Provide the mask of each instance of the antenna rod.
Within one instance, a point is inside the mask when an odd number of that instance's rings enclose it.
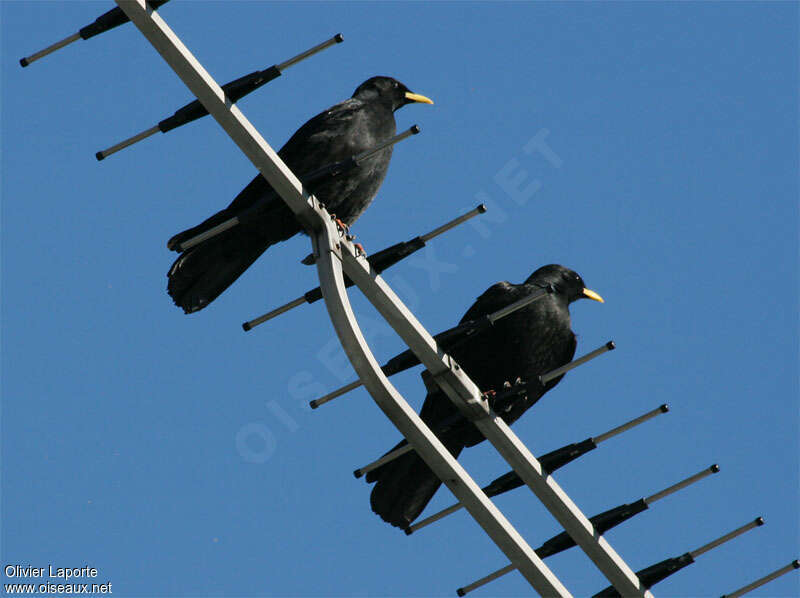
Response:
[[[406,443],[396,449],[394,449],[377,460],[361,468],[354,470],[353,474],[357,478],[359,478],[373,470],[413,450],[413,448],[410,444]]]
[[[598,534],[602,534],[628,520],[634,516],[648,509],[652,501],[648,498],[641,498],[631,503],[623,504],[595,515],[589,519]],[[570,536],[564,531],[544,543],[536,552],[542,558],[559,553],[576,545]],[[693,475],[657,494],[662,498],[719,471],[719,467],[714,465],[697,474]]]
[[[339,33],[322,43],[286,61],[263,70],[257,71],[231,81],[221,87],[227,99],[234,103],[243,97],[280,76],[285,69],[331,46],[343,41],[343,35]],[[100,161],[124,148],[134,144],[159,132],[165,133],[207,115],[208,112],[199,100],[194,100],[179,109],[171,116],[161,121],[156,125],[106,149],[95,153],[96,160]]]
[[[688,553],[694,558],[695,558],[731,540],[756,527],[764,525],[764,521],[763,517],[758,517],[750,522],[717,539],[710,542]]]
[[[720,471],[718,464],[714,464],[709,467],[692,476],[689,477],[661,491],[643,499],[646,504],[649,505],[692,484]]]
[[[47,47],[42,50],[31,55],[20,59],[20,63],[22,67],[26,67],[37,60],[58,50],[81,38],[80,33],[75,33]]]
[[[479,206],[441,226],[426,235],[422,235],[405,242],[401,242],[380,251],[367,257],[369,263],[372,270],[380,273],[425,246],[426,242],[462,223],[478,215],[486,212],[486,207],[483,203]],[[243,330],[248,331],[260,324],[304,303],[312,304],[322,298],[321,287],[316,287],[298,298],[278,308],[242,324]],[[354,284],[345,274],[345,286],[349,287]]]
[[[476,208],[465,214],[456,218],[426,234],[420,236],[423,242],[424,243],[438,236],[463,223],[475,216],[486,212],[487,208],[484,204],[479,204]]]
[[[590,521],[598,534],[602,534],[649,508],[649,499],[643,498],[628,504],[624,504],[591,517]],[[577,545],[566,532],[562,532],[548,540],[535,550],[537,556],[543,559],[564,551]],[[467,593],[492,581],[514,570],[514,565],[508,565],[456,591],[460,597]],[[659,493],[661,497],[685,487],[711,474],[719,471],[718,466],[714,465],[701,472],[684,480]]]
[[[655,409],[644,414],[643,415],[628,422],[594,438],[594,442],[599,443],[604,441],[629,429],[635,427],[648,420],[661,414],[669,411],[669,407],[667,404],[663,404]]]
[[[737,590],[732,593],[723,595],[721,598],[739,598],[752,590],[762,586],[793,570],[800,569],[800,560],[795,560],[787,565]]]
[[[466,586],[457,589],[456,592],[459,597],[462,597],[473,590],[483,586],[494,580],[507,574],[516,569],[516,567],[512,564],[510,564]]]
[[[693,563],[696,557],[764,523],[763,518],[759,517],[751,522],[701,547],[694,551],[688,552],[678,557],[669,558],[641,570],[636,573],[642,585],[647,589],[685,567]],[[593,598],[617,598],[621,595],[612,585],[593,596]]]
[[[32,63],[66,46],[79,39],[87,39],[123,24],[129,21],[128,17],[119,7],[115,7],[99,17],[92,23],[82,28],[76,33],[67,37],[62,40],[51,45],[46,48],[20,60],[20,65],[25,68]],[[148,3],[152,9],[157,9],[169,0],[148,0]]]
[[[504,317],[528,305],[553,291],[549,287],[533,293],[494,313],[464,323],[433,336],[436,342],[448,352],[465,340],[490,328],[499,317]],[[388,376],[404,371],[421,363],[410,349],[395,356],[382,366],[383,373]],[[355,381],[347,385],[309,403],[313,410],[343,394],[361,386],[361,381]]]
[[[569,363],[539,377],[540,382],[544,384],[557,377],[603,354],[616,348],[614,341],[608,341],[606,344],[599,348]]]
[[[279,64],[275,65],[276,69],[281,72],[294,65],[330,47],[344,41],[342,33],[337,33],[335,36]]]
[[[598,443],[644,422],[661,413],[665,413],[669,410],[665,404],[658,408],[625,424],[616,428],[614,434],[607,433],[594,438],[589,438],[579,443],[571,443],[537,458],[543,470],[550,474],[597,447]],[[482,489],[490,498],[510,491],[525,485],[516,473],[512,470],[494,480]],[[407,535],[429,525],[462,508],[461,503],[457,503],[410,526],[404,530]]]

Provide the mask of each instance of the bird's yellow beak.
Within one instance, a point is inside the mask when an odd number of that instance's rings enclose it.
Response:
[[[582,292],[582,296],[599,302],[604,304],[604,299],[597,293],[589,289],[584,288]]]
[[[429,98],[423,95],[414,93],[409,91],[405,92],[405,98],[413,102],[416,102],[430,104],[434,104],[434,102]]]

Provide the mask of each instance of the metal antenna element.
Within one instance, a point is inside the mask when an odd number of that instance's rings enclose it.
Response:
[[[590,520],[596,532],[602,534],[647,509],[651,503],[690,485],[720,470],[716,464],[666,489],[647,498],[643,498],[631,503],[621,505],[591,517]],[[576,545],[565,531],[548,540],[535,550],[537,556],[543,559],[566,550]],[[461,596],[490,582],[512,571],[516,568],[512,563],[472,583],[457,590],[457,594]]]
[[[614,341],[608,341],[605,345],[569,363],[539,377],[540,382],[544,384],[557,377],[603,354],[616,348]]]
[[[469,321],[447,330],[434,336],[435,341],[446,351],[450,351],[465,340],[488,329],[499,319],[507,316],[552,292],[552,288],[546,288],[531,294],[498,311],[478,319]],[[407,350],[388,361],[381,369],[385,375],[390,376],[415,366],[420,363],[412,351]],[[310,401],[309,405],[314,409],[362,385],[362,381],[354,381],[318,399]]]
[[[429,233],[419,236],[423,243],[424,243],[440,235],[480,214],[486,213],[487,209],[486,204],[479,204],[476,208],[429,232]]]
[[[641,416],[609,431],[593,438],[595,443],[599,443],[619,434],[661,414],[669,411],[669,406],[666,404],[662,404],[657,408],[644,414]]]
[[[461,597],[472,591],[489,583],[507,574],[516,569],[516,568],[512,563],[474,582],[456,590],[457,595]]]
[[[285,69],[344,40],[341,32],[322,43],[284,62],[272,66],[260,71],[255,71],[249,74],[229,82],[221,87],[228,101],[234,103],[246,95],[280,76]],[[99,161],[160,131],[164,133],[205,116],[209,113],[198,100],[194,100],[178,110],[170,117],[163,120],[156,125],[106,149],[96,153],[95,157]]]
[[[696,557],[756,527],[763,525],[764,521],[761,516],[746,524],[695,550],[673,558],[669,558],[641,570],[636,573],[642,585],[648,589],[662,580],[694,562]],[[614,588],[610,586],[593,596],[593,598],[620,598],[620,593]]]
[[[67,37],[62,40],[51,45],[42,50],[20,60],[20,65],[25,68],[32,63],[66,46],[79,39],[88,39],[125,23],[129,21],[128,17],[119,7],[115,7],[99,17],[92,23],[82,28],[76,33]],[[169,0],[148,0],[148,4],[153,9],[157,9]]]
[[[366,474],[395,459],[413,450],[412,446],[408,444],[404,444],[396,449],[391,451],[375,461],[358,469],[354,470],[353,474],[357,478],[359,478]]]
[[[342,33],[337,33],[335,36],[279,64],[275,65],[276,69],[281,72],[294,65],[330,47],[344,41]]]
[[[764,525],[764,521],[763,517],[757,517],[756,519],[724,535],[719,538],[708,543],[694,550],[689,552],[693,559],[731,540],[756,527]]]
[[[614,429],[597,437],[587,439],[581,442],[569,444],[548,453],[537,458],[543,470],[550,474],[596,448],[599,443],[636,426],[656,416],[669,410],[667,405],[663,405]],[[524,484],[517,474],[513,470],[496,479],[482,489],[487,496],[491,498],[523,486]],[[408,535],[427,526],[463,508],[459,502],[410,526],[403,531]]]
[[[597,533],[602,534],[647,509],[649,505],[648,499],[643,498],[634,502],[616,507],[591,517],[590,521]],[[535,551],[538,556],[543,559],[566,550],[575,546],[575,543],[566,532],[562,532],[544,543]],[[512,571],[516,568],[512,563],[472,583],[457,590],[457,594],[461,596],[490,582]],[[715,465],[657,494],[661,497],[685,487],[720,469]]]
[[[794,560],[787,565],[778,569],[771,573],[729,594],[725,594],[720,598],[739,598],[752,590],[762,586],[790,572],[790,571],[800,569],[800,560]]]
[[[408,241],[395,244],[367,257],[370,267],[375,271],[379,273],[402,260],[423,247],[431,239],[480,214],[485,213],[487,208],[483,203],[479,206],[424,235],[416,237]],[[302,296],[284,305],[242,324],[243,330],[248,331],[263,323],[304,303],[312,304],[322,298],[320,286],[307,292]],[[346,276],[345,281],[346,287],[351,287],[354,283]]]
[[[720,471],[718,464],[714,464],[709,467],[663,490],[643,499],[646,504],[649,505],[692,484]]]
[[[360,162],[376,152],[405,139],[420,132],[418,125],[414,125],[406,131],[382,143],[377,147],[338,163],[318,169],[309,174],[300,177],[304,185],[308,185],[325,176],[334,177],[342,174],[357,166]],[[180,244],[179,249],[184,251],[235,226],[252,219],[261,212],[264,203],[259,199],[256,204],[241,213],[202,233],[191,238]]]

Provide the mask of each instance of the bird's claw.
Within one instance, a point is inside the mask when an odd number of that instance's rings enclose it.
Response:
[[[362,244],[360,243],[354,243],[353,245],[356,250],[356,257],[361,256],[366,256],[366,252]]]
[[[497,393],[493,390],[491,389],[484,392],[482,392],[481,397],[483,400],[487,400],[495,397]]]
[[[338,228],[340,233],[347,235],[351,234],[350,233],[350,227],[341,220],[342,219],[337,218],[335,214],[331,215]]]

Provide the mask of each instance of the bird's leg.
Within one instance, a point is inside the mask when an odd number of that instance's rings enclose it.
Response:
[[[357,252],[357,256],[361,255],[365,256],[367,255],[365,250],[362,244],[360,243],[354,243],[354,247],[356,248]]]
[[[481,398],[484,400],[488,400],[495,397],[497,393],[493,390],[491,389],[481,393]]]
[[[336,217],[336,214],[331,214],[331,218],[333,219],[337,226],[339,230],[342,234],[349,235],[350,231],[350,227],[346,224],[340,219]]]

